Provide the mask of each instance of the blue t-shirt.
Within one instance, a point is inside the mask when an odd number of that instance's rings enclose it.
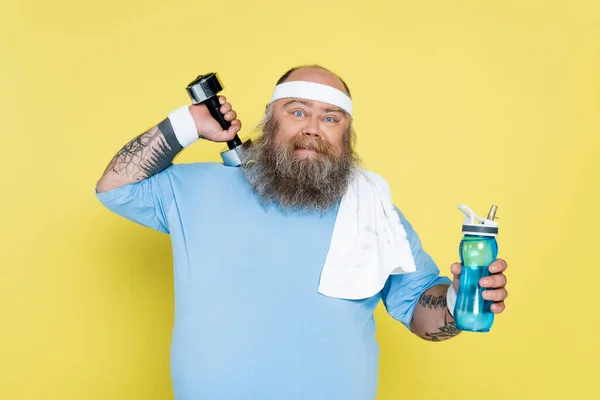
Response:
[[[382,291],[371,298],[360,300],[346,300],[326,297],[317,292],[321,270],[327,254],[336,215],[336,207],[324,215],[306,212],[284,213],[275,207],[264,208],[238,168],[227,167],[217,163],[174,164],[148,179],[95,195],[107,208],[130,220],[170,235],[174,259],[175,308],[171,350],[171,373],[175,399],[251,400],[373,400],[377,392],[379,348],[375,336],[374,310],[381,299],[389,314],[408,328],[417,302],[422,292],[434,285],[452,283],[448,278],[439,276],[439,269],[421,246],[419,238],[401,212],[397,210],[408,235],[418,270],[414,273],[391,276]]]

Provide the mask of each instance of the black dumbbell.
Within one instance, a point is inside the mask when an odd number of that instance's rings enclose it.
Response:
[[[218,93],[222,91],[224,87],[217,73],[211,71],[211,73],[200,75],[186,87],[186,89],[191,99],[193,104],[198,104],[202,103],[206,105],[211,115],[221,126],[225,131],[229,128],[231,124],[225,120],[224,116],[220,111],[221,104],[219,102]],[[225,165],[232,166],[240,166],[242,158],[241,155],[245,146],[249,141],[243,143],[240,138],[236,135],[233,139],[227,142],[229,150],[221,153]]]

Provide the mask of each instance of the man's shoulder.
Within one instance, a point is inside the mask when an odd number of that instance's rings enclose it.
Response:
[[[232,176],[239,173],[238,168],[229,167],[217,162],[192,162],[188,163],[182,163],[172,164],[167,170],[170,175],[175,178],[183,178],[203,176],[212,177],[222,177],[228,175]]]
[[[380,174],[370,170],[366,169],[360,169],[361,172],[366,176],[378,182],[379,183],[383,183],[388,184],[386,179],[381,175]]]
[[[192,162],[188,163],[179,163],[171,165],[166,171],[170,185],[181,190],[190,191],[194,192],[208,188],[225,190],[229,188],[239,187],[243,180],[241,176],[240,168],[227,166],[221,163],[215,162]]]
[[[390,185],[387,180],[381,175],[373,171],[365,169],[359,169],[360,173],[373,184],[379,189],[377,190],[383,191],[391,200],[392,196]]]
[[[361,172],[372,181],[377,184],[381,188],[382,188],[389,197],[392,202],[394,209],[399,215],[401,220],[405,220],[405,216],[396,203],[398,199],[396,198],[399,196],[393,196],[392,190],[390,185],[388,181],[380,174],[370,170],[365,169],[361,169]]]

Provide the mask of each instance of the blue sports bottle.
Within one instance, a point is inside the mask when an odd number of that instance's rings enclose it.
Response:
[[[453,314],[457,329],[474,332],[487,332],[491,329],[494,319],[494,315],[490,309],[493,301],[483,299],[482,294],[485,289],[481,287],[479,283],[482,278],[490,275],[489,265],[496,260],[498,249],[496,238],[498,231],[498,224],[494,222],[497,206],[492,206],[486,219],[479,217],[466,205],[457,206],[464,214],[462,229],[463,237],[459,246],[459,250],[462,269],[455,307]]]

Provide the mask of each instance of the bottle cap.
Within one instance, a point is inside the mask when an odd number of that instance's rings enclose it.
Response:
[[[487,219],[478,216],[467,206],[462,204],[457,207],[462,211],[465,216],[462,228],[462,233],[467,234],[485,236],[497,236],[498,232],[498,223],[494,221],[497,208],[494,204],[489,211]]]

